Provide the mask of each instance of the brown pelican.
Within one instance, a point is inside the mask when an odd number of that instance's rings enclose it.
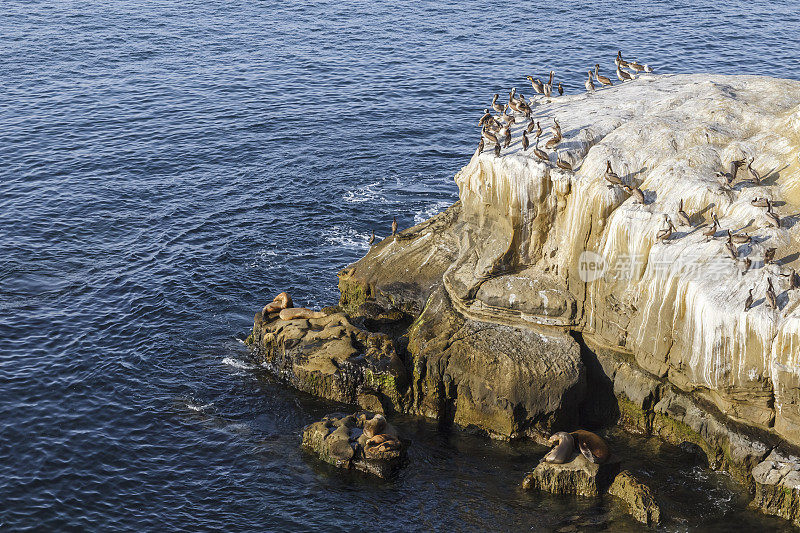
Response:
[[[565,161],[560,158],[560,153],[556,152],[557,154],[557,158],[556,165],[560,168],[564,170],[571,171],[573,170],[572,166],[566,161]]]
[[[495,157],[499,157],[500,155],[501,147],[499,143],[496,143],[494,147],[494,153]]]
[[[751,177],[755,182],[756,184],[760,184],[761,179],[757,172],[752,167],[752,163],[754,162],[754,158],[751,157],[748,163],[747,168],[748,171]]]
[[[616,66],[620,67],[625,68],[629,66],[629,63],[622,59],[621,54],[621,50],[619,50],[617,55],[615,59],[615,62]]]
[[[768,203],[766,215],[769,223],[774,226],[780,228],[781,224],[781,219],[777,214],[772,211],[772,206],[771,202],[767,199],[767,205]]]
[[[527,136],[527,132],[523,130],[522,135],[522,145],[524,152],[525,150],[526,152],[529,147],[529,140]]]
[[[744,267],[742,271],[742,275],[745,275],[748,270],[750,269],[752,262],[750,258],[746,257],[743,262],[744,263]]]
[[[396,235],[397,229],[398,229],[398,225],[396,219],[396,217],[393,217],[393,221],[391,226],[392,232],[392,236]]]
[[[669,216],[665,214],[664,216],[668,226],[667,228],[659,231],[656,235],[656,240],[659,242],[663,242],[669,239],[672,235],[675,230],[675,228]]]
[[[479,126],[483,126],[491,117],[491,114],[488,108],[484,109],[484,113],[478,123]]]
[[[751,205],[755,207],[766,208],[770,207],[770,203],[768,199],[764,197],[756,197],[751,200]]]
[[[636,72],[643,72],[644,70],[644,66],[640,64],[639,64],[635,61],[628,63],[628,67],[635,71]]]
[[[771,248],[767,248],[764,253],[764,263],[765,265],[771,263],[774,259],[776,251],[776,248],[772,247]]]
[[[505,113],[505,107],[501,104],[498,103],[497,100],[499,98],[499,94],[495,94],[492,99],[491,106],[497,113],[501,114],[501,115]]]
[[[479,143],[478,148],[478,154],[480,154],[483,152],[484,148],[484,137],[482,136]]]
[[[777,309],[777,300],[775,292],[772,283],[771,278],[768,278],[768,287],[765,294],[766,300],[769,306],[773,309]]]
[[[597,80],[598,81],[603,85],[608,86],[612,86],[613,84],[610,79],[606,77],[599,74],[599,64],[596,64],[594,73]]]
[[[486,138],[488,140],[496,144],[498,143],[498,141],[497,136],[492,133],[485,128],[482,131],[482,136]]]
[[[605,179],[613,185],[622,185],[624,184],[617,174],[613,172],[610,161],[607,161],[607,167],[605,173]]]
[[[588,78],[586,82],[585,83],[586,90],[591,93],[595,91],[595,87],[593,81],[592,74],[592,70],[588,71]]]
[[[797,274],[794,268],[793,270],[793,267],[790,271],[789,278],[789,290],[793,290],[798,288],[799,286],[800,288],[800,279]]]
[[[740,167],[744,165],[745,161],[743,158],[739,160],[735,160],[731,161],[730,166],[730,171],[727,176],[729,185],[732,185],[736,178],[737,178],[737,174]]]
[[[550,97],[552,92],[552,86],[554,74],[554,71],[551,70],[549,75],[549,79],[548,83],[544,85],[543,90],[543,92],[546,97]]]
[[[644,204],[645,200],[643,192],[637,187],[633,187],[622,184],[623,188],[629,193],[634,200],[639,202],[640,204]]]
[[[526,78],[531,84],[536,93],[541,94],[543,94],[543,83],[537,78],[535,79],[530,76],[526,76]]]
[[[735,260],[738,258],[738,251],[737,249],[729,237],[725,244],[725,249],[730,257]]]
[[[703,232],[703,234],[706,238],[706,242],[715,235],[716,231],[719,226],[718,220],[715,214],[712,214],[712,224],[708,229]]]
[[[749,294],[745,302],[744,306],[744,310],[747,311],[752,306],[754,299],[752,294],[753,292],[753,288],[749,289]]]
[[[616,73],[619,80],[623,82],[626,81],[632,80],[633,78],[628,72],[624,71],[618,66],[616,70]]]
[[[539,122],[537,121],[536,125],[537,125],[536,137],[537,139],[542,135],[543,131],[541,127]]]
[[[531,117],[529,120],[529,123],[526,129],[527,133],[531,133],[534,129],[536,127],[536,123]]]
[[[679,208],[677,214],[679,225],[692,226],[690,218],[687,213],[683,209],[683,200],[681,199],[679,203]]]
[[[534,153],[537,157],[543,161],[548,162],[549,162],[549,158],[546,152],[538,148],[538,142],[539,138],[537,135],[536,142],[534,148]]]
[[[548,140],[545,146],[546,149],[551,149],[555,148],[562,139],[562,138],[559,131],[557,130],[552,138]]]
[[[746,244],[751,242],[751,237],[747,235],[732,234],[731,230],[727,230],[729,240],[737,244]]]
[[[373,229],[372,232],[372,233],[370,238],[368,242],[369,246],[372,246],[375,240],[375,234]]]

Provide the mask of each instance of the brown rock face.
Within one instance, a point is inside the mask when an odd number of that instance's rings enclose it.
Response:
[[[626,470],[617,475],[609,489],[609,493],[623,500],[627,505],[629,514],[642,523],[648,525],[657,525],[661,519],[661,512],[658,504],[649,487],[643,483],[631,473]]]

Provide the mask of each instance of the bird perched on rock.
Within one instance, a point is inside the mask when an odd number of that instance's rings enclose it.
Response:
[[[626,81],[632,80],[633,78],[629,73],[623,70],[618,66],[616,70],[616,73],[619,80],[623,82]]]
[[[605,86],[612,86],[613,84],[610,79],[606,77],[599,74],[599,64],[596,64],[594,73],[596,78],[598,82]]]
[[[712,223],[710,227],[703,232],[703,234],[706,238],[706,242],[715,235],[716,231],[719,226],[719,223],[716,214],[712,214]]]
[[[483,152],[484,148],[484,139],[485,138],[481,137],[478,147],[478,154],[480,154]]]
[[[610,161],[607,161],[607,165],[606,170],[604,175],[606,180],[613,185],[624,185],[624,183],[619,176],[615,173],[613,171]]]
[[[522,143],[523,151],[527,151],[529,147],[529,140],[527,136],[527,132],[523,130],[522,135]]]
[[[761,178],[757,172],[752,167],[752,163],[754,162],[754,158],[752,156],[748,162],[747,169],[751,177],[756,184],[760,184]]]
[[[391,235],[394,236],[395,236],[398,228],[398,224],[396,220],[396,217],[393,217],[393,221],[391,227]]]
[[[592,74],[592,70],[588,71],[588,78],[586,82],[585,83],[586,90],[591,93],[595,91],[595,87],[593,81]]]
[[[543,83],[538,78],[534,79],[534,78],[530,76],[526,76],[526,78],[531,84],[536,93],[541,94],[543,94]]]
[[[768,278],[768,287],[765,294],[766,302],[768,303],[769,307],[773,309],[777,309],[777,299],[772,283],[771,278]]]
[[[563,96],[564,92],[564,90],[561,82],[560,82],[557,87],[558,92],[559,96]]]
[[[683,209],[683,201],[684,200],[680,199],[678,212],[677,213],[677,218],[680,225],[692,226],[690,218],[687,213]]]
[[[641,204],[645,204],[645,198],[643,192],[637,187],[633,187],[623,184],[623,187],[630,195],[634,200]]]
[[[535,155],[541,160],[547,162],[549,162],[549,158],[546,153],[542,150],[538,148],[538,145],[539,137],[537,136],[535,145],[533,150]]]
[[[495,157],[499,157],[500,156],[501,148],[500,144],[498,143],[496,143],[494,147],[494,153]]]
[[[747,311],[752,305],[754,300],[753,295],[753,288],[749,289],[749,294],[745,302],[744,306],[744,310]]]
[[[369,245],[372,246],[375,240],[375,234],[373,229],[372,232],[372,233],[370,238],[368,242]]]
[[[772,247],[765,249],[764,256],[764,264],[770,264],[774,259],[776,251],[776,248]]]
[[[659,242],[664,242],[668,240],[672,235],[675,230],[675,228],[669,216],[665,214],[665,220],[668,226],[667,228],[659,231],[656,235],[656,240]]]

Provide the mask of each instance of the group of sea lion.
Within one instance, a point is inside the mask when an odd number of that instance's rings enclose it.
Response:
[[[273,299],[273,301],[265,306],[262,311],[262,314],[265,318],[276,312],[281,320],[306,319],[324,318],[327,314],[317,311],[313,311],[309,309],[293,307],[293,303],[291,298],[288,293],[282,292]]]
[[[559,464],[570,461],[576,449],[591,462],[598,464],[605,462],[610,457],[610,451],[606,442],[599,436],[591,432],[584,430],[577,430],[571,433],[565,432],[558,432],[552,435],[548,442],[555,447],[544,457],[544,461]]]
[[[382,414],[375,414],[372,418],[368,418],[366,413],[362,413],[359,417],[359,421],[362,425],[364,434],[368,439],[364,445],[364,450],[367,457],[373,456],[378,454],[400,449],[402,446],[396,429],[388,423]]]

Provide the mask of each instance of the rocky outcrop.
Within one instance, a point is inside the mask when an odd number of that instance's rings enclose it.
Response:
[[[657,525],[661,519],[661,510],[650,488],[630,472],[625,470],[618,474],[609,488],[608,493],[622,500],[627,505],[628,513],[638,521],[646,525]]]
[[[384,478],[390,477],[401,465],[405,456],[407,445],[400,437],[396,429],[379,415],[368,412],[358,412],[353,414],[338,413],[325,416],[321,421],[308,425],[303,429],[302,446],[323,461],[343,469],[354,469]]]
[[[755,467],[752,473],[755,484],[755,496],[751,505],[767,512],[793,521],[796,525],[800,526],[800,473],[800,458],[773,451],[766,459]]]
[[[460,200],[452,208],[424,223],[376,244],[364,258],[340,272],[341,311],[321,320],[339,320],[346,340],[331,358],[314,336],[327,327],[311,320],[290,325],[257,317],[253,340],[270,363],[297,386],[326,397],[354,403],[370,371],[393,377],[394,385],[380,389],[383,400],[394,409],[431,416],[500,437],[541,436],[557,429],[573,430],[577,422],[617,423],[676,442],[692,442],[705,452],[711,466],[727,469],[753,490],[762,509],[797,520],[800,503],[795,490],[772,497],[763,465],[776,449],[788,458],[800,441],[800,292],[791,287],[791,269],[800,266],[800,160],[800,82],[747,76],[650,75],[589,94],[534,102],[534,118],[545,126],[557,119],[563,132],[557,155],[575,170],[556,167],[556,153],[545,163],[520,147],[522,120],[512,128],[512,144],[497,157],[490,150],[474,156],[456,176]],[[605,179],[608,163],[623,182],[642,191],[644,203]],[[667,239],[655,238],[667,216],[679,228]],[[741,158],[750,163],[731,181],[730,162]],[[325,386],[311,387],[300,375],[324,375]],[[764,299],[768,281],[775,287],[775,309]],[[768,197],[778,221],[755,201]],[[739,235],[741,243],[725,246],[727,230]],[[316,365],[309,371],[301,353],[311,352]],[[753,288],[754,305],[746,311],[744,303]],[[722,227],[708,232],[714,213]],[[677,212],[682,204],[689,224]]]
[[[556,494],[569,494],[583,496],[597,496],[605,493],[620,470],[620,462],[612,457],[608,462],[597,464],[591,462],[579,453],[576,453],[571,461],[561,464],[557,464],[541,461],[534,470],[524,477],[522,485],[524,489],[532,489],[544,491]]]

